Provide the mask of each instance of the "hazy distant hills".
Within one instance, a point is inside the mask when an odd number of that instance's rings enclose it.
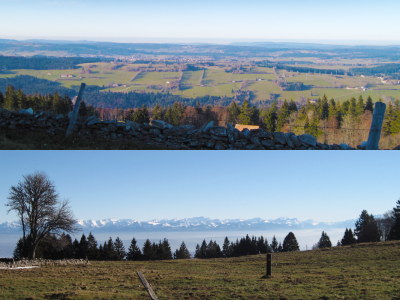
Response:
[[[217,58],[229,56],[252,57],[255,55],[262,57],[276,56],[293,57],[317,57],[319,54],[325,57],[341,57],[350,58],[382,57],[393,60],[398,60],[399,54],[399,45],[383,46],[385,45],[349,45],[297,42],[273,42],[269,41],[253,42],[234,42],[227,44],[190,42],[184,43],[148,43],[144,42],[136,43],[125,43],[98,41],[78,40],[74,41],[62,40],[30,39],[26,40],[0,39],[0,54],[16,56],[17,55],[27,56],[38,55],[45,55],[65,57],[66,56],[93,56],[100,57],[123,56],[129,57],[133,55],[144,54],[162,55],[205,56]],[[313,53],[295,53],[292,51],[305,51],[305,49]]]
[[[325,230],[331,228],[354,228],[356,219],[339,222],[316,222],[312,220],[300,221],[296,218],[279,218],[274,220],[268,219],[255,218],[246,220],[240,219],[228,219],[224,220],[199,217],[194,218],[153,220],[149,221],[139,221],[132,219],[116,219],[92,220],[81,220],[77,223],[83,232],[148,232],[152,231],[154,232],[173,231],[177,232],[198,231],[225,231],[284,230],[318,229]],[[0,233],[15,233],[20,231],[20,226],[18,221],[8,222],[0,223]]]

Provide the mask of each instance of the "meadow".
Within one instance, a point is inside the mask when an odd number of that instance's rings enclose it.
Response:
[[[47,266],[34,269],[12,270],[0,270],[0,298],[5,299],[150,299],[136,273],[141,270],[159,299],[400,299],[400,241],[395,242],[384,242],[329,248],[307,251],[272,254],[272,277],[265,278],[266,268],[266,255],[259,255],[239,257],[201,260],[197,259],[161,261],[113,262],[92,261],[90,265]]]
[[[292,72],[280,69],[275,72],[272,68],[260,67],[244,61],[246,71],[241,74],[225,71],[226,67],[239,65],[226,62],[222,62],[217,66],[210,66],[205,68],[203,77],[203,70],[191,70],[183,71],[180,89],[169,89],[170,93],[189,98],[202,97],[208,95],[233,97],[238,89],[253,91],[251,101],[263,101],[271,99],[271,93],[278,100],[290,99],[297,100],[310,98],[317,99],[325,94],[330,98],[340,101],[344,101],[353,97],[358,98],[361,94],[365,100],[370,95],[374,101],[386,97],[393,100],[400,99],[400,86],[393,81],[393,84],[383,84],[377,77],[365,77],[341,75],[335,75],[334,71],[330,74],[313,73],[309,74]],[[0,78],[13,77],[22,74],[58,82],[65,87],[79,86],[81,82],[91,85],[96,85],[104,87],[103,91],[122,92],[138,91],[153,92],[166,91],[171,87],[171,83],[179,80],[180,74],[178,65],[168,65],[155,61],[150,64],[114,63],[105,62],[79,65],[83,68],[68,70],[11,70],[4,74],[0,74]],[[276,79],[283,80],[289,83],[302,82],[304,86],[301,91],[285,91],[276,83]],[[314,68],[331,69],[337,68],[345,69],[350,67],[340,65],[338,60],[338,65],[326,64],[319,64],[301,65]],[[73,78],[61,78],[60,74],[72,74]],[[364,91],[360,88],[368,85],[368,90]]]

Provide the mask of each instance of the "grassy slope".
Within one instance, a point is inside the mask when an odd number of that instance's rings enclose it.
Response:
[[[129,262],[94,262],[87,266],[50,266],[37,269],[17,270],[0,270],[0,297],[4,299],[24,299],[31,297],[38,299],[149,299],[135,272],[141,270],[157,295],[161,299],[372,299],[398,299],[400,295],[400,242],[384,242],[293,253],[273,254],[272,278],[261,278],[265,273],[265,255],[259,255],[236,258],[224,259]]]

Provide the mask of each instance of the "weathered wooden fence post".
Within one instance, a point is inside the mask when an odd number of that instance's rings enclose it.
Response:
[[[72,132],[78,115],[80,103],[81,102],[83,93],[86,86],[86,84],[85,83],[81,83],[80,89],[74,106],[73,113],[71,117],[70,121],[66,134],[66,136],[70,135]]]
[[[267,274],[265,275],[270,276],[272,275],[272,254],[268,253],[267,256]]]
[[[141,271],[137,272],[137,273],[142,283],[147,291],[149,295],[152,300],[156,300],[158,299],[151,287],[150,285],[145,278],[142,272]]]
[[[368,139],[367,146],[366,150],[378,150],[379,148],[379,141],[380,139],[383,122],[386,106],[386,104],[382,102],[376,102],[375,104],[372,121]]]

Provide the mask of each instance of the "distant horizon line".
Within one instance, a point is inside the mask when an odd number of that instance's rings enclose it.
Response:
[[[313,219],[309,219],[301,220],[296,217],[290,218],[291,217],[266,218],[256,217],[245,219],[247,218],[214,218],[199,216],[195,217],[191,217],[181,218],[177,217],[173,218],[156,218],[148,220],[140,220],[132,218],[111,218],[113,217],[96,219],[92,218],[86,219],[81,218],[77,218],[77,222],[84,221],[105,221],[103,220],[111,221],[116,220],[114,221],[131,220],[141,222],[166,221],[176,220],[195,219],[201,218],[205,219],[223,221],[230,220],[234,220],[247,221],[255,219],[268,220],[274,221],[279,220],[291,220],[295,219],[301,222],[312,221],[318,223],[335,223],[356,220],[357,218],[348,219],[344,220],[336,221],[317,221]],[[0,222],[0,224],[7,223],[19,222],[17,219],[12,221],[8,221]],[[373,213],[374,217],[380,216],[383,214],[374,214]]]
[[[9,39],[16,40],[20,42],[35,40],[64,41],[78,42],[82,41],[95,42],[131,43],[170,43],[174,44],[185,43],[205,43],[225,45],[237,42],[250,43],[261,43],[265,42],[270,43],[299,43],[312,44],[335,45],[362,46],[396,46],[400,45],[400,40],[364,40],[346,39],[342,40],[338,39],[290,39],[244,38],[197,38],[175,37],[96,37],[84,36],[80,37],[74,36],[0,36],[0,39]]]

